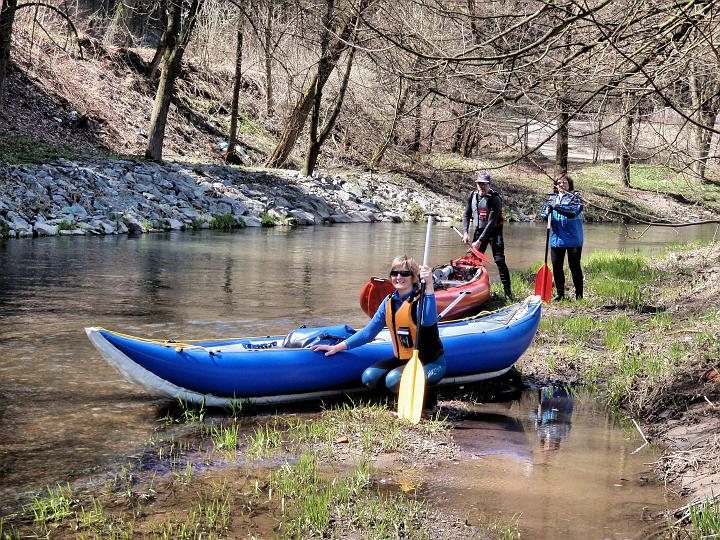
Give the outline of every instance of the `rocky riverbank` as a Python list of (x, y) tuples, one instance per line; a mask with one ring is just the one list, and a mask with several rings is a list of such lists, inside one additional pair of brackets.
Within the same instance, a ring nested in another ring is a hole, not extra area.
[(459, 216), (461, 201), (435, 194), (402, 176), (382, 176), (364, 173), (338, 175), (316, 174), (309, 178), (294, 170), (248, 170), (230, 166), (203, 164), (158, 163), (128, 160), (84, 162), (63, 160), (56, 164), (26, 165), (6, 167), (1, 171), (5, 181), (0, 186), (0, 236), (15, 238), (60, 235), (147, 233), (151, 231), (284, 225), (313, 225), (321, 223), (335, 223), (418, 220), (429, 208), (445, 221)]

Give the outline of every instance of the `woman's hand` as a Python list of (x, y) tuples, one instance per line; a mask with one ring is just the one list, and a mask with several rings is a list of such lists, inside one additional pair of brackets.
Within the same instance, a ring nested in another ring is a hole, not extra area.
[(335, 345), (329, 345), (321, 344), (312, 346), (310, 350), (317, 351), (321, 351), (319, 352), (325, 351), (325, 356), (331, 356), (339, 352), (347, 349), (347, 344), (343, 341)]
[(432, 269), (428, 266), (420, 266), (419, 276), (422, 282), (423, 279), (425, 283), (425, 294), (433, 294), (434, 292), (433, 282)]

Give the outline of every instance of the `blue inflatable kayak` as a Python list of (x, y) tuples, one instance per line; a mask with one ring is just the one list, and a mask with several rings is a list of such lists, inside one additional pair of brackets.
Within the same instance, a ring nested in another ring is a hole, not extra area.
[[(335, 343), (354, 331), (349, 327), (336, 326), (315, 329), (299, 328), (284, 336), (202, 341), (166, 341), (138, 338), (99, 328), (86, 328), (87, 335), (109, 364), (130, 382), (140, 385), (154, 395), (171, 397), (214, 406), (226, 405), (232, 399), (260, 403), (274, 403), (316, 398), (362, 390), (361, 377), (364, 370), (373, 363), (394, 356), (389, 333), (385, 328), (372, 343), (328, 357), (305, 347), (318, 342)], [(440, 334), (445, 350), (447, 365), (446, 375), (438, 384), (458, 384), (496, 377), (508, 371), (530, 345), (540, 322), (541, 310), (541, 297), (531, 296), (525, 301), (489, 314), (440, 324)]]

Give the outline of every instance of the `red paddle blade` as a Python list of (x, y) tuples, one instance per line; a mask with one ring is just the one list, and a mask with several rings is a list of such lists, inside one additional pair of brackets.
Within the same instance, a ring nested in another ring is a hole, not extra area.
[(474, 256), (479, 259), (483, 262), (490, 264), (492, 261), (480, 251), (478, 249), (471, 245), (469, 249), (468, 248), (468, 253), (470, 253)]
[(540, 269), (536, 275), (535, 294), (540, 296), (543, 302), (549, 302), (552, 295), (552, 272), (546, 263)]
[(383, 299), (395, 290), (389, 279), (380, 278), (376, 277), (372, 277), (361, 290), (359, 299), (361, 308), (368, 316), (372, 317), (376, 311)]

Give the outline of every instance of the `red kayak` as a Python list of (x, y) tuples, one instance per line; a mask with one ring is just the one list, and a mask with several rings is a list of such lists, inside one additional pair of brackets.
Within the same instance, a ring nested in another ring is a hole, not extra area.
[[(456, 319), (474, 310), (487, 301), (490, 296), (490, 284), (489, 275), (482, 262), (488, 260), (484, 255), (475, 249), (471, 249), (464, 257), (453, 260), (449, 264), (433, 267), (435, 294), (439, 315), (458, 298), (463, 297), (452, 308), (443, 315), (444, 320)], [(363, 287), (360, 294), (360, 305), (363, 311), (369, 316), (373, 316), (384, 298), (395, 291), (389, 278), (372, 277)]]

